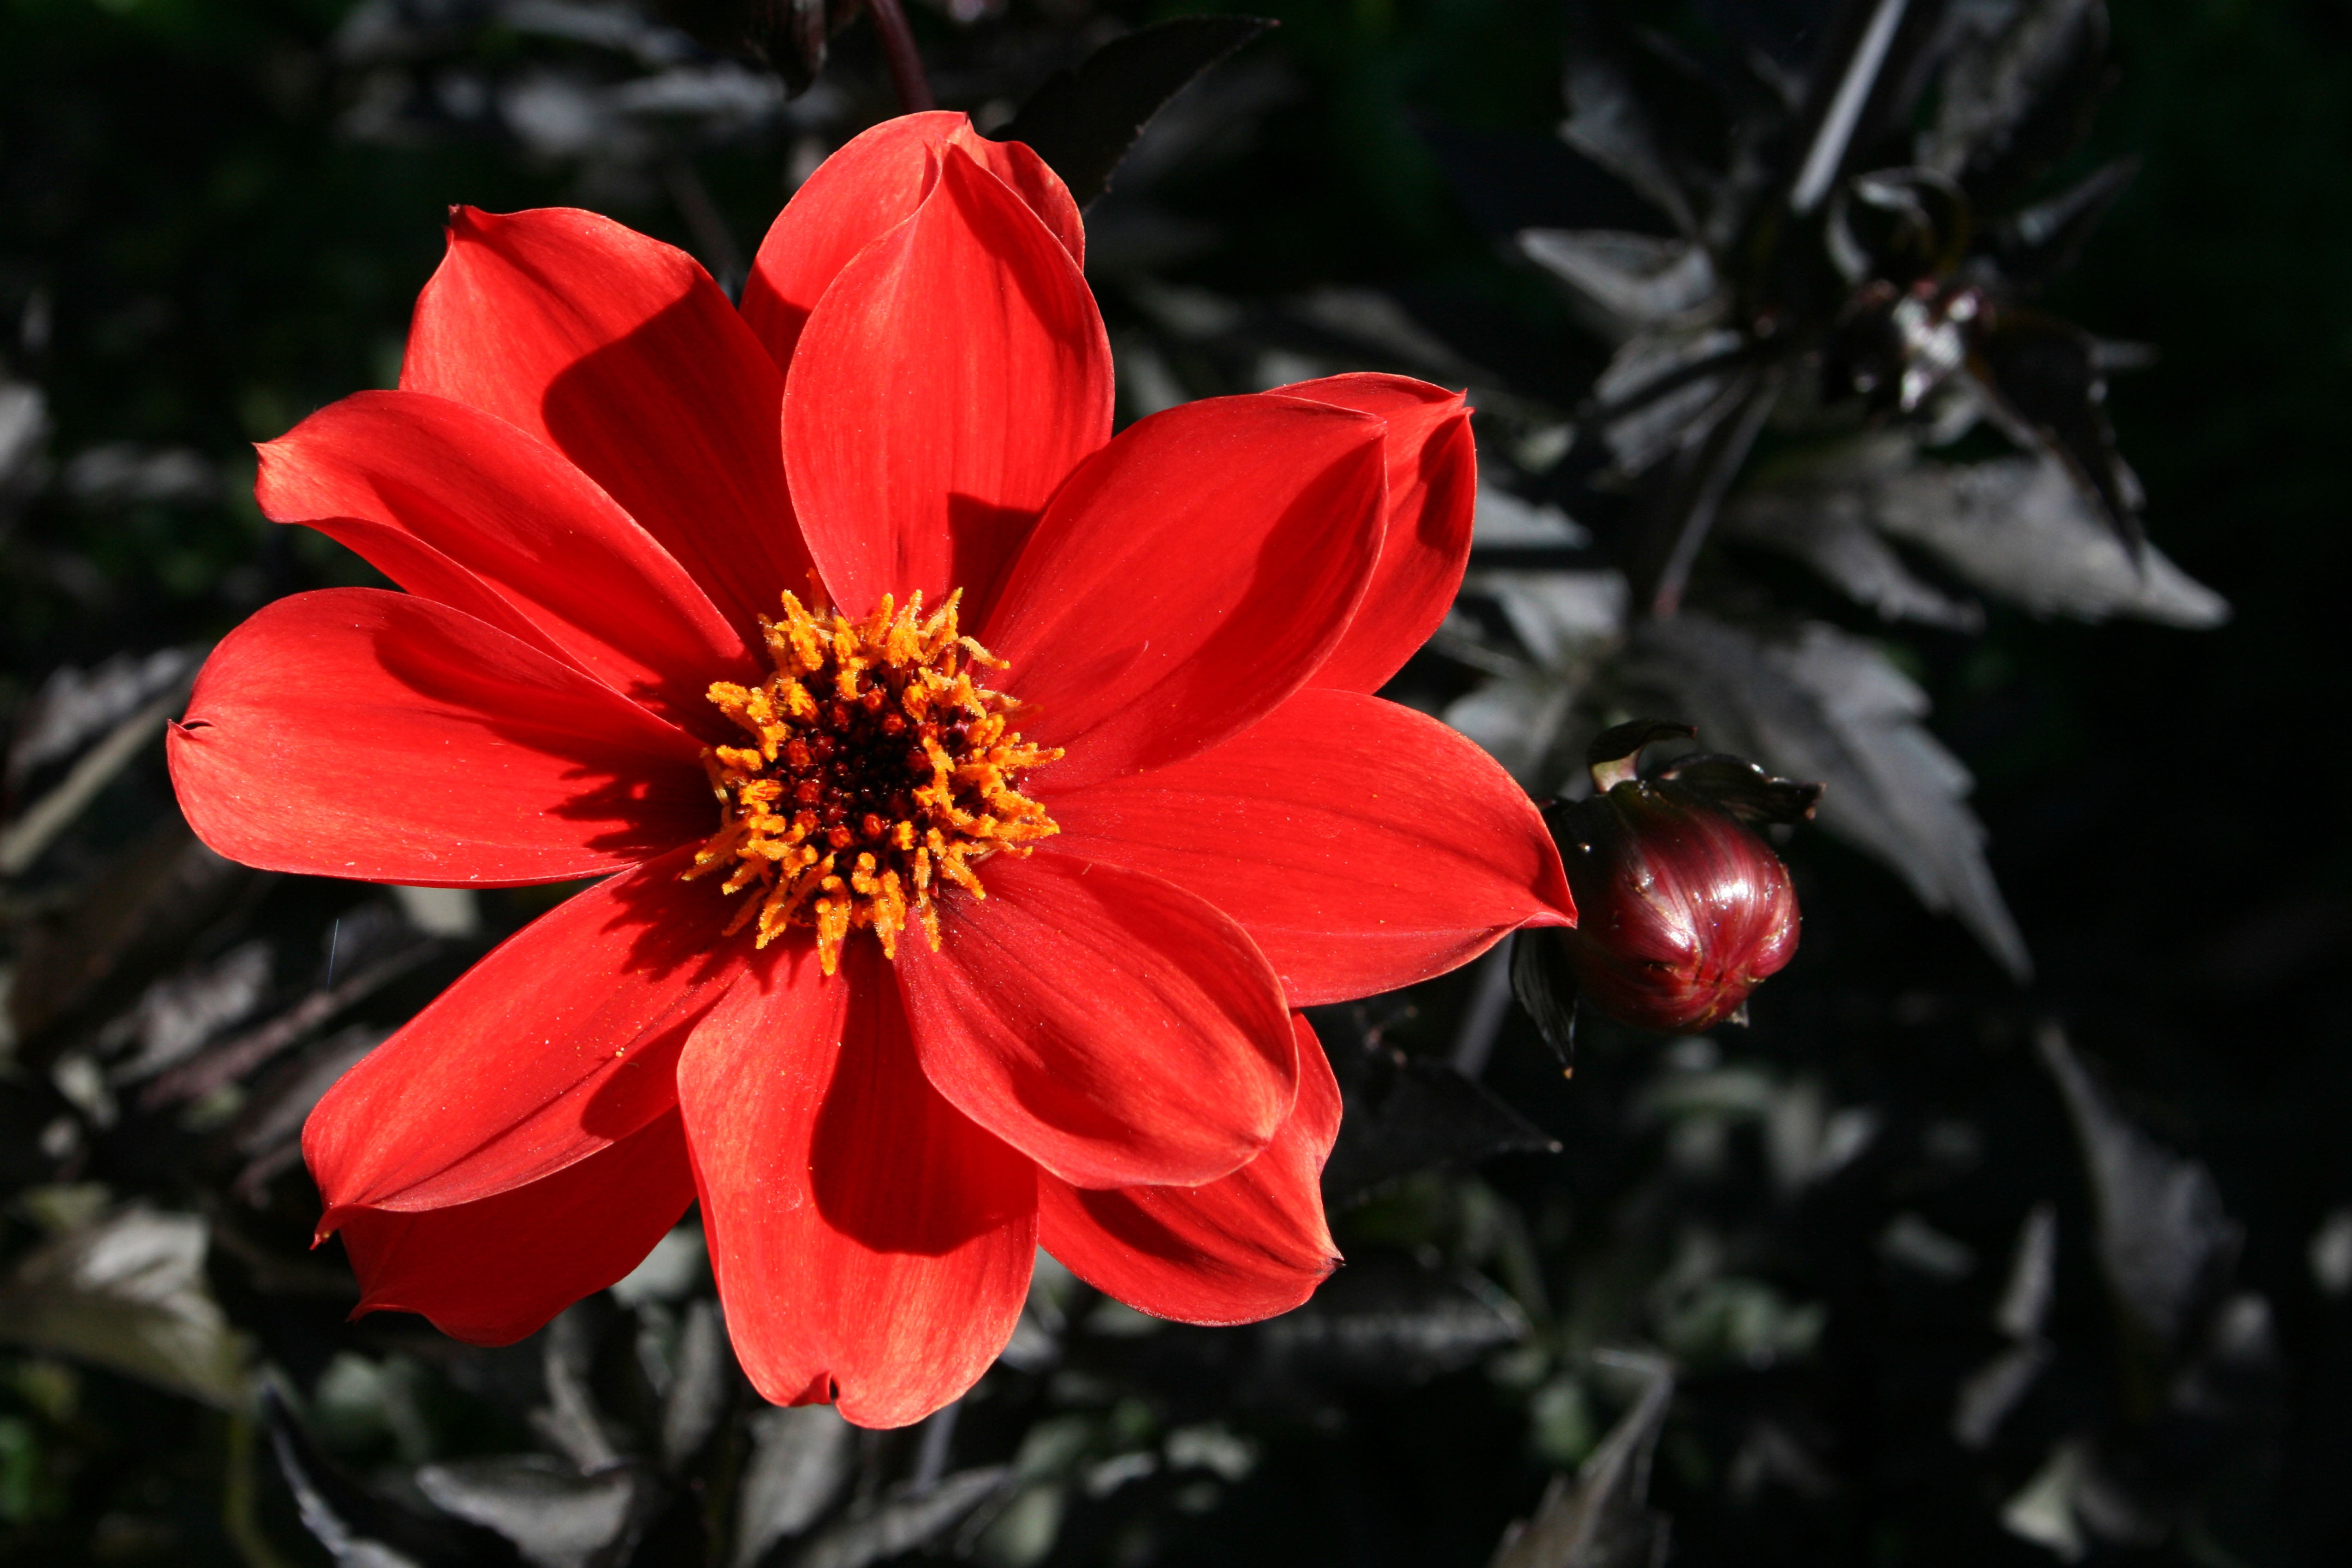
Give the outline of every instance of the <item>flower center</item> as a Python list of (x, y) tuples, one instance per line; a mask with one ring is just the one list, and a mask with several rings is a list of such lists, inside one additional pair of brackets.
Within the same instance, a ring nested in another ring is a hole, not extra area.
[(925, 617), (919, 590), (899, 609), (887, 594), (862, 623), (784, 593), (782, 620), (760, 619), (774, 673), (757, 689), (717, 681), (708, 697), (749, 736), (748, 743), (706, 748), (702, 759), (720, 804), (721, 822), (682, 878), (691, 880), (727, 867), (725, 894), (752, 893), (727, 931), (755, 921), (761, 948), (795, 924), (814, 927), (823, 972), (835, 973), (842, 944), (853, 930), (872, 929), (888, 957), (911, 919), (939, 948), (935, 896), (943, 881), (984, 898), (974, 867), (994, 852), (1027, 855), (1031, 844), (1059, 830), (1041, 805), (1020, 792), (1023, 774), (1064, 754), (1026, 742), (1007, 722), (1016, 700), (977, 683), (974, 671), (1004, 664), (957, 629), (958, 591)]

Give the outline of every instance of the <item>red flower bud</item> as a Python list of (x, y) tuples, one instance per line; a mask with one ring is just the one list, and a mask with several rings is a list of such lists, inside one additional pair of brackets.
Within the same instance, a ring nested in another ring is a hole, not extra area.
[(1556, 803), (1547, 810), (1580, 915), (1578, 927), (1521, 939), (1556, 943), (1548, 970), (1567, 970), (1551, 990), (1561, 1003), (1572, 994), (1622, 1022), (1656, 1030), (1692, 1031), (1743, 1017), (1748, 994), (1794, 956), (1801, 925), (1797, 901), (1783, 863), (1749, 822), (1809, 816), (1821, 787), (1777, 781), (1736, 758), (1696, 756), (1670, 764), (1648, 780), (1635, 776), (1633, 764), (1642, 744), (1664, 734), (1692, 734), (1687, 727), (1644, 721), (1611, 731), (1591, 748), (1597, 794), (1586, 801)]

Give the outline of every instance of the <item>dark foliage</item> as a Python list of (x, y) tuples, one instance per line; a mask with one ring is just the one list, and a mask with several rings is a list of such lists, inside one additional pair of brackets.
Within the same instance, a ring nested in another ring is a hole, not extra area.
[(1453, 977), (1316, 1017), (1348, 1100), (1326, 1187), (1348, 1266), (1299, 1312), (1242, 1331), (1159, 1324), (1046, 1265), (1003, 1361), (964, 1402), (903, 1434), (761, 1405), (734, 1367), (691, 1224), (625, 1282), (506, 1351), (467, 1350), (399, 1315), (345, 1321), (357, 1293), (299, 1158), (300, 1121), (336, 1076), (560, 891), (402, 891), (254, 873), (211, 856), (178, 820), (155, 742), (207, 645), (268, 599), (367, 574), (327, 541), (261, 522), (247, 444), (393, 374), (446, 204), (592, 205), (688, 247), (730, 284), (794, 180), (898, 100), (856, 5), (654, 8), (583, 0), (0, 0), (0, 522), (8, 747), (0, 777), (0, 1554), (17, 1562), (856, 1565), (921, 1555), (1013, 1564), (2194, 1563), (2326, 1564), (2352, 1553), (2352, 1161), (2340, 1131), (2352, 1094), (2336, 984), (2352, 952), (2341, 815), (2294, 770), (2210, 755), (2217, 729), (2324, 740), (2342, 725), (2337, 465), (2352, 35), (2327, 7), (2044, 0), (1262, 5), (1281, 25), (1066, 0), (940, 0), (913, 19), (940, 101), (1041, 145), (1090, 206), (1088, 259), (1119, 356), (1121, 415), (1345, 368), (1399, 369), (1474, 390), (1485, 479), (1473, 574), (1455, 615), (1392, 690), (1472, 732), (1540, 796), (1568, 792), (1595, 736), (1643, 713), (1690, 721), (1718, 752), (1654, 764), (1769, 832), (1798, 881), (1805, 945), (1736, 1028), (1666, 1039), (1587, 1015), (1564, 1078), (1572, 1003), (1517, 942)]

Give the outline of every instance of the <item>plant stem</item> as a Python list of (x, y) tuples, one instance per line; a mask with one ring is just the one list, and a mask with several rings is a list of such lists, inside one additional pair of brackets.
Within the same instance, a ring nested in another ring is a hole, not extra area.
[(899, 0), (867, 0), (895, 89), (905, 112), (913, 113), (931, 110), (935, 105), (907, 16)]

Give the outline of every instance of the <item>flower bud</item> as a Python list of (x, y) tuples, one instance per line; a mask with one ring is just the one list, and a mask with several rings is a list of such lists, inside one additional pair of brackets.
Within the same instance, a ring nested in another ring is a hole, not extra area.
[[(1694, 734), (1688, 727), (1645, 721), (1614, 729), (1595, 742), (1591, 755), (1597, 794), (1583, 802), (1556, 802), (1547, 810), (1580, 912), (1578, 927), (1525, 938), (1552, 945), (1549, 1005), (1556, 1015), (1571, 995), (1625, 1023), (1656, 1030), (1692, 1031), (1743, 1017), (1749, 992), (1794, 956), (1800, 914), (1786, 868), (1750, 823), (1809, 816), (1821, 787), (1779, 781), (1738, 759), (1717, 756), (1685, 758), (1643, 779), (1632, 765), (1643, 743), (1665, 735)], [(1524, 997), (1545, 982), (1530, 971), (1519, 985)], [(1530, 1002), (1548, 1035), (1562, 1033)]]

